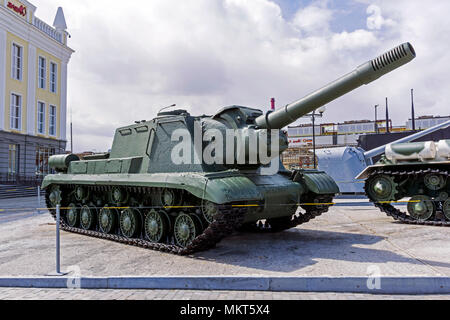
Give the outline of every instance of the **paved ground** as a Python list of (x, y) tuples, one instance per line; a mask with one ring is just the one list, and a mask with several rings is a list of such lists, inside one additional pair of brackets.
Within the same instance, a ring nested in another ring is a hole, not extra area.
[[(82, 276), (136, 276), (209, 275), (256, 276), (261, 275), (284, 276), (368, 276), (368, 271), (378, 268), (382, 276), (450, 276), (450, 228), (402, 225), (394, 222), (376, 209), (371, 207), (333, 207), (329, 213), (301, 227), (278, 234), (236, 234), (224, 240), (215, 249), (188, 257), (180, 257), (63, 232), (61, 236), (62, 242), (61, 255), (62, 269), (78, 266)], [(54, 259), (55, 226), (50, 216), (46, 214), (0, 224), (0, 276), (42, 276), (54, 269)], [(20, 200), (20, 205), (29, 206), (35, 200)]]
[[(404, 225), (396, 223), (373, 207), (358, 204), (349, 207), (339, 206), (332, 208), (329, 213), (303, 226), (278, 234), (236, 234), (222, 241), (215, 249), (188, 257), (180, 257), (62, 232), (61, 269), (80, 270), (82, 276), (162, 276), (191, 275), (268, 276), (367, 276), (376, 272), (381, 276), (450, 276), (450, 228)], [(12, 210), (7, 208), (28, 207), (37, 207), (35, 198), (0, 201), (0, 230), (0, 276), (41, 276), (55, 270), (55, 226), (49, 214), (36, 215), (33, 210)], [(13, 292), (19, 296), (43, 292), (32, 289), (0, 289), (0, 297), (9, 298)], [(42, 298), (62, 295), (71, 298), (71, 291), (44, 290)], [(164, 295), (165, 291), (139, 291), (140, 299), (151, 298), (153, 294)], [(86, 291), (86, 297), (103, 296), (102, 291)], [(197, 293), (206, 299), (218, 293)], [(186, 292), (172, 291), (171, 295), (177, 295), (181, 299)], [(308, 298), (308, 294), (298, 293), (296, 299)], [(326, 297), (326, 294), (314, 294), (314, 297)], [(223, 293), (227, 298), (236, 295)], [(268, 297), (279, 294), (266, 293)], [(124, 290), (124, 295), (131, 293)], [(362, 295), (351, 295), (356, 298)]]
[[(31, 198), (2, 199), (0, 199), (0, 225), (6, 223), (20, 220), (32, 217), (38, 215), (38, 211), (37, 208), (45, 208), (45, 201), (43, 197), (41, 197), (41, 202), (40, 204), (37, 197), (33, 197)], [(46, 211), (41, 211), (42, 213)]]
[(450, 300), (450, 295), (407, 296), (370, 295), (366, 294), (321, 293), (302, 293), (270, 292), (214, 291), (193, 291), (171, 290), (80, 290), (30, 289), (18, 289), (12, 288), (0, 289), (0, 300), (395, 300)]

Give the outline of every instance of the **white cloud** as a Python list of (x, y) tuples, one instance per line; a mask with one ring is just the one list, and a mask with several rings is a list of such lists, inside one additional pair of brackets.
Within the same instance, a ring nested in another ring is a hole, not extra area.
[(324, 34), (329, 33), (331, 19), (332, 20), (333, 12), (325, 7), (314, 4), (298, 10), (293, 19), (292, 24), (293, 26), (303, 33), (308, 35), (317, 34)]
[(332, 48), (335, 50), (341, 50), (345, 49), (350, 50), (359, 50), (362, 48), (373, 46), (378, 44), (378, 40), (372, 32), (365, 30), (360, 29), (353, 32), (344, 32), (337, 34), (333, 35), (332, 40)]
[(51, 23), (58, 6), (63, 6), (72, 38), (69, 45), (76, 50), (69, 65), (69, 105), (73, 111), (75, 142), (75, 151), (106, 150), (111, 146), (114, 129), (140, 120), (153, 118), (161, 107), (177, 103), (180, 108), (185, 107), (193, 114), (213, 114), (223, 106), (237, 104), (266, 109), (271, 97), (276, 97), (279, 106), (289, 103), (341, 76), (360, 64), (407, 40), (412, 41), (418, 52), (418, 59), (410, 64), (366, 87), (359, 89), (328, 105), (325, 121), (330, 122), (373, 117), (373, 105), (382, 104), (386, 96), (391, 97), (391, 112), (396, 123), (406, 122), (409, 99), (409, 88), (416, 88), (418, 110), (422, 105), (427, 113), (449, 113), (446, 104), (450, 101), (448, 73), (449, 45), (442, 38), (450, 29), (444, 12), (450, 12), (450, 4), (442, 2), (437, 10), (420, 1), (367, 1), (367, 5), (375, 4), (383, 11), (383, 27), (345, 32), (335, 32), (329, 27), (337, 13), (329, 9), (326, 1), (320, 1), (299, 10), (291, 22), (284, 20), (279, 6), (268, 0), (195, 0), (191, 1), (165, 0), (94, 1), (82, 0), (40, 0), (35, 3), (38, 7), (37, 15)]
[(396, 25), (395, 21), (394, 21), (390, 19), (386, 19), (382, 16), (382, 12), (380, 7), (376, 5), (370, 5), (367, 9), (367, 14), (370, 15), (367, 19), (367, 26), (369, 30), (379, 30), (383, 27), (392, 27)]

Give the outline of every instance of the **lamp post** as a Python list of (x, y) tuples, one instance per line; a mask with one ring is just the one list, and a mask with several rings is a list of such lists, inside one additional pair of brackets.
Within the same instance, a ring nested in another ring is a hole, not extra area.
[(416, 131), (415, 120), (415, 114), (414, 97), (414, 89), (411, 89), (411, 94), (412, 110), (412, 130), (415, 131)]
[(316, 114), (315, 113), (315, 109), (312, 113), (312, 117), (313, 135), (313, 153), (314, 169), (318, 168), (317, 167), (316, 154), (316, 145), (315, 136), (316, 138), (315, 131), (315, 118)]
[(326, 109), (325, 107), (322, 107), (317, 110), (319, 112), (317, 115), (316, 110), (311, 113), (307, 114), (301, 118), (305, 118), (308, 117), (312, 119), (313, 142), (313, 155), (314, 169), (317, 169), (316, 150), (316, 143), (315, 124), (315, 118), (317, 117), (321, 118), (323, 117), (323, 113), (327, 110)]
[(378, 103), (376, 106), (375, 104), (375, 133), (378, 134), (378, 130), (377, 117), (377, 108), (379, 107)]

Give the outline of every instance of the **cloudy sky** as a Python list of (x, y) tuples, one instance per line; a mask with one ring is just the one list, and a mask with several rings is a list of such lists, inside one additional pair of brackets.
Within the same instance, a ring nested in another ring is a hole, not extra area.
[(323, 122), (333, 122), (355, 119), (373, 119), (375, 104), (384, 105), (385, 97), (389, 97), (391, 113), (395, 125), (403, 125), (410, 115), (410, 89), (414, 88), (418, 115), (449, 115), (450, 87), (450, 21), (448, 17), (450, 1), (446, 0), (341, 0), (337, 1), (317, 0), (132, 0), (125, 1), (86, 0), (31, 0), (38, 8), (36, 15), (51, 24), (58, 6), (64, 9), (71, 38), (69, 45), (76, 51), (69, 65), (69, 81), (68, 104), (73, 115), (75, 152), (91, 150), (104, 151), (110, 149), (115, 128), (129, 124), (136, 120), (152, 119), (160, 108), (176, 103), (178, 107), (187, 109), (193, 114), (213, 114), (222, 107), (235, 104), (265, 109), (269, 106), (271, 97), (275, 97), (279, 107), (292, 102), (334, 80), (352, 69), (401, 43), (408, 41), (414, 45), (418, 56), (413, 62), (369, 85), (361, 88), (329, 104)]

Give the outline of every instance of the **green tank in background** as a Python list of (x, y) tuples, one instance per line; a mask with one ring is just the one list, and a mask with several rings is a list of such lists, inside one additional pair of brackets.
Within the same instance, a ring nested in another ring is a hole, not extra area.
[[(142, 247), (183, 255), (209, 249), (236, 229), (277, 232), (296, 227), (328, 211), (334, 196), (340, 192), (335, 182), (324, 172), (313, 170), (288, 171), (282, 165), (278, 157), (288, 146), (288, 140), (283, 128), (300, 117), (361, 86), (369, 83), (416, 58), (414, 49), (408, 42), (362, 65), (350, 73), (310, 95), (275, 112), (264, 113), (260, 110), (238, 106), (227, 107), (212, 116), (191, 116), (187, 111), (181, 110), (162, 112), (152, 121), (139, 121), (132, 125), (117, 129), (110, 153), (88, 157), (81, 161), (74, 155), (53, 156), (49, 165), (59, 173), (45, 177), (42, 188), (46, 189), (47, 206), (54, 217), (56, 205), (61, 205), (62, 228), (67, 231)], [(271, 167), (265, 166), (259, 151), (278, 144), (278, 148), (269, 156), (280, 168), (270, 175), (263, 173)], [(230, 132), (240, 132), (244, 147), (239, 151), (226, 152), (230, 142), (224, 138)], [(174, 161), (173, 155), (180, 142), (178, 137), (187, 131), (190, 135), (188, 148), (175, 153), (193, 161)], [(198, 161), (207, 149), (220, 140), (226, 141), (222, 153), (218, 147), (212, 154), (216, 161)], [(202, 141), (202, 134), (216, 133), (210, 140)], [(297, 213), (299, 206), (303, 209), (304, 213)], [(264, 139), (265, 135), (277, 139)]]
[[(369, 167), (359, 175), (356, 179), (365, 179), (365, 190), (368, 197), (379, 209), (395, 219), (404, 223), (441, 226), (450, 226), (450, 140), (443, 140), (437, 143), (433, 142), (400, 143), (387, 146), (383, 158), (376, 164)], [(391, 204), (405, 198), (410, 198), (407, 204), (407, 213), (402, 212)]]

